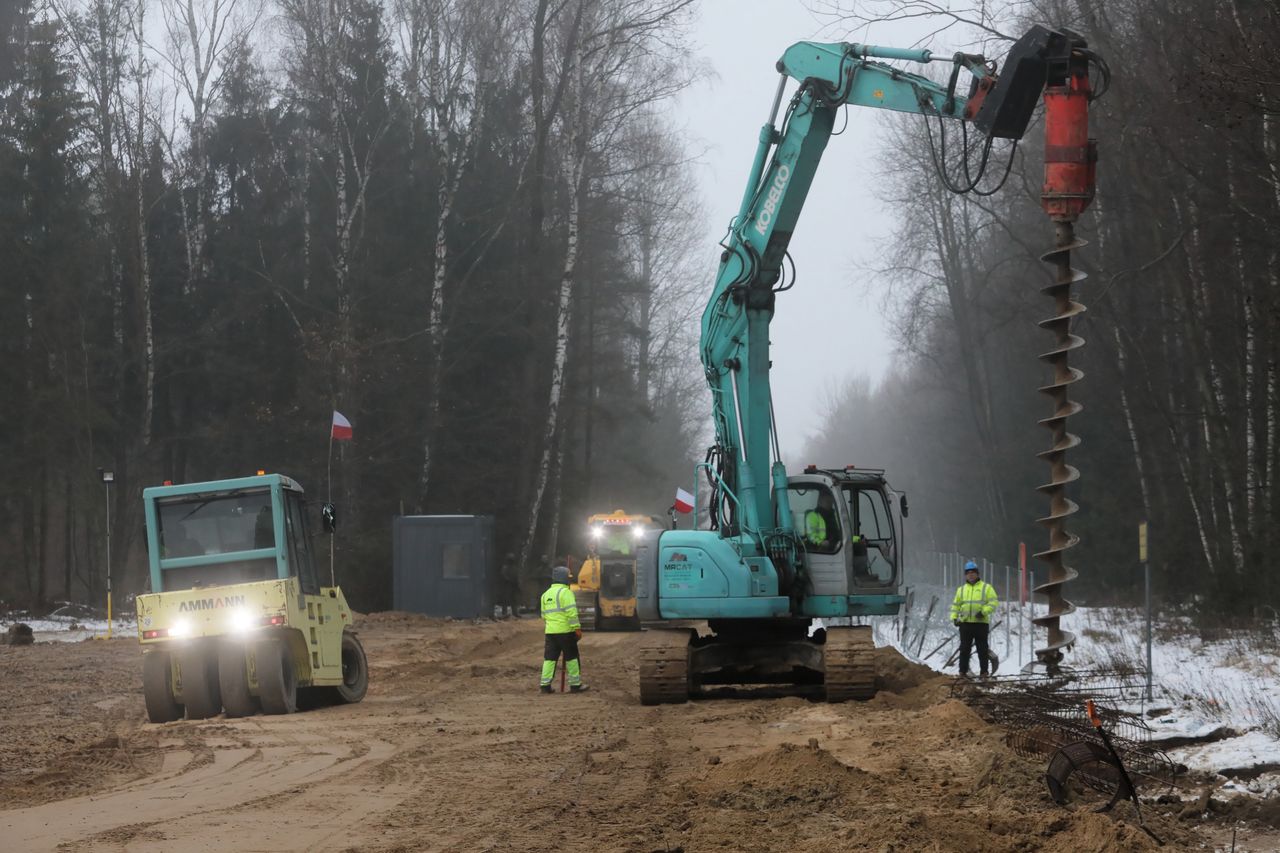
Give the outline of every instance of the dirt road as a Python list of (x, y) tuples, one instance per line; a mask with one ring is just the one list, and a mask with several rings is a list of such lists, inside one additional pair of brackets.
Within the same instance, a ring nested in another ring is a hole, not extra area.
[[(1121, 806), (1121, 818), (1061, 810), (1046, 799), (1041, 766), (1019, 760), (1003, 743), (1003, 736), (947, 695), (947, 681), (883, 649), (876, 654), (883, 689), (873, 702), (825, 705), (794, 698), (717, 700), (654, 708), (639, 705), (634, 658), (638, 634), (589, 634), (582, 643), (588, 694), (541, 696), (535, 691), (542, 630), (539, 622), (455, 623), (398, 614), (374, 614), (360, 625), (373, 673), (365, 702), (279, 717), (144, 724), (137, 643), (128, 639), (0, 650), (0, 849), (90, 851), (580, 851), (857, 850), (890, 851), (1118, 851), (1156, 849)], [(1155, 814), (1153, 824), (1175, 849), (1197, 849), (1199, 843), (1186, 824)]]

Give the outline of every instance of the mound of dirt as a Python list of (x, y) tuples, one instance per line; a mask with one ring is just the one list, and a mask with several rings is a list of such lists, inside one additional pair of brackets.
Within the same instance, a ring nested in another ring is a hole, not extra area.
[(874, 659), (878, 688), (896, 693), (902, 693), (910, 689), (937, 682), (948, 683), (948, 678), (923, 665), (907, 660), (896, 648), (886, 646), (875, 649)]
[(430, 617), (420, 614), (403, 611), (379, 611), (366, 614), (353, 613), (354, 621), (354, 627), (359, 628), (373, 627), (396, 628), (423, 627), (437, 627), (447, 625), (453, 620), (437, 617)]
[(880, 706), (905, 709), (921, 709), (946, 700), (949, 695), (951, 680), (923, 665), (914, 663), (906, 659), (898, 650), (891, 647), (883, 647), (875, 649), (874, 660), (877, 683), (877, 696), (874, 701)]
[(790, 743), (784, 743), (773, 749), (737, 760), (716, 765), (708, 775), (708, 782), (714, 785), (727, 785), (755, 784), (782, 787), (834, 784), (834, 788), (852, 784), (864, 784), (872, 775), (858, 768), (841, 762), (829, 752), (814, 744), (803, 746)]
[(1060, 815), (1051, 814), (1040, 816), (1032, 826), (1024, 828), (1025, 836), (1053, 839), (1051, 849), (1076, 853), (1112, 853), (1116, 851), (1154, 851), (1162, 849), (1185, 849), (1186, 836), (1181, 833), (1173, 834), (1167, 826), (1156, 825), (1155, 829), (1165, 844), (1164, 848), (1150, 837), (1136, 824), (1108, 814), (1100, 814), (1089, 811), (1078, 811)]
[(1046, 787), (1043, 770), (1002, 750), (990, 752), (980, 763), (972, 785), (974, 791), (988, 789), (1033, 792)]
[(1274, 795), (1259, 800), (1252, 797), (1240, 796), (1219, 799), (1215, 798), (1208, 800), (1208, 810), (1218, 815), (1238, 821), (1248, 821), (1272, 828), (1280, 828), (1280, 795)]
[(939, 731), (969, 733), (981, 730), (996, 731), (993, 727), (985, 721), (968, 705), (956, 698), (929, 705), (924, 716), (928, 719), (931, 728), (935, 728)]
[[(999, 744), (1000, 736), (958, 701), (947, 701), (918, 715), (912, 726), (922, 740), (939, 745), (957, 736), (955, 758), (943, 748), (923, 766), (916, 764), (902, 774), (871, 772), (846, 762), (811, 741), (809, 747), (786, 743), (756, 754), (710, 766), (684, 784), (697, 806), (690, 823), (687, 849), (804, 850), (855, 849), (903, 851), (925, 850), (1044, 851), (1145, 851), (1158, 849), (1154, 841), (1126, 820), (1085, 811), (1064, 811), (1042, 802), (1043, 770), (1018, 758)], [(743, 834), (755, 815), (767, 815), (770, 827), (787, 830), (776, 837), (758, 826)]]
[(779, 827), (789, 825), (808, 836), (808, 828), (819, 815), (831, 820), (843, 820), (864, 812), (871, 807), (883, 785), (876, 775), (842, 762), (829, 752), (817, 746), (815, 740), (809, 747), (785, 743), (763, 752), (709, 767), (700, 778), (688, 782), (699, 808), (694, 819), (702, 845), (693, 845), (694, 849), (780, 849), (776, 844), (753, 838), (760, 846), (747, 845), (741, 834), (745, 815), (770, 815)]

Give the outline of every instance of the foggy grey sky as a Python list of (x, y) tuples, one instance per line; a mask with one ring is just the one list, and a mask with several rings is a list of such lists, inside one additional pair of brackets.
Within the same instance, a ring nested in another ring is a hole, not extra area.
[[(893, 219), (874, 196), (876, 157), (886, 138), (880, 127), (885, 112), (850, 107), (847, 131), (831, 138), (789, 248), (799, 274), (796, 288), (779, 296), (772, 328), (773, 393), (783, 455), (796, 462), (808, 435), (818, 430), (827, 395), (849, 378), (863, 373), (878, 382), (893, 362), (893, 346), (881, 312), (883, 287), (859, 269), (873, 265), (889, 234)], [(910, 27), (883, 24), (869, 34), (826, 29), (799, 0), (703, 0), (693, 39), (700, 57), (710, 64), (719, 77), (703, 77), (681, 96), (673, 119), (691, 133), (690, 149), (708, 148), (695, 170), (708, 217), (704, 225), (708, 290), (721, 252), (717, 244), (741, 200), (760, 128), (766, 117), (778, 77), (773, 64), (794, 41), (860, 41), (906, 47), (912, 43)], [(844, 463), (858, 460), (811, 460), (822, 463)], [(796, 89), (792, 82), (782, 104)]]

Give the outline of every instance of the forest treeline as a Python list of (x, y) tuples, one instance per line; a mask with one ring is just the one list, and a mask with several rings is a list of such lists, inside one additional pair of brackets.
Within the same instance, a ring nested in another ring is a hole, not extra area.
[[(340, 509), (339, 574), (360, 607), (388, 605), (389, 519), (402, 512), (494, 513), (501, 549), (527, 564), (576, 547), (582, 518), (602, 508), (661, 513), (698, 452), (707, 404), (696, 355), (697, 316), (710, 273), (690, 246), (696, 192), (663, 110), (689, 80), (687, 0), (23, 0), (0, 7), (0, 477), (0, 598), (27, 603), (66, 597), (101, 600), (108, 493), (117, 590), (141, 588), (140, 490), (146, 485), (274, 470), (292, 474), (317, 498), (327, 493), (329, 415), (339, 409), (356, 428), (333, 456), (333, 499)], [(1030, 22), (1073, 29), (1111, 63), (1110, 89), (1090, 110), (1100, 153), (1097, 200), (1076, 229), (1091, 244), (1073, 254), (1087, 311), (1074, 328), (1088, 343), (1072, 359), (1087, 374), (1072, 392), (1086, 407), (1069, 425), (1084, 441), (1067, 459), (1080, 468), (1072, 598), (1128, 598), (1138, 582), (1137, 524), (1148, 521), (1158, 595), (1240, 612), (1276, 604), (1280, 390), (1280, 127), (1280, 12), (1274, 4), (1218, 0), (1057, 0), (986, 7), (933, 40), (999, 55)], [(890, 284), (899, 366), (876, 388), (855, 380), (838, 394), (805, 459), (882, 465), (911, 498), (910, 550), (944, 550), (1013, 561), (1017, 542), (1043, 548), (1046, 429), (1047, 333), (1050, 224), (1039, 207), (1043, 148), (1035, 121), (999, 194), (955, 196), (941, 186), (920, 117), (894, 122), (880, 184), (899, 225), (871, 275)], [(886, 0), (835, 13), (849, 33), (875, 19), (949, 13), (942, 4)], [(107, 493), (97, 470), (116, 475)]]
[(686, 155), (667, 132), (666, 103), (690, 80), (685, 44), (692, 0), (17, 0), (0, 8), (0, 419), (0, 599), (29, 605), (63, 598), (102, 601), (108, 500), (116, 594), (139, 591), (144, 575), (140, 489), (163, 481), (190, 482), (271, 470), (293, 475), (315, 499), (327, 496), (330, 413), (340, 411), (354, 423), (354, 441), (338, 443), (332, 461), (332, 496), (339, 509), (339, 576), (358, 607), (389, 607), (390, 519), (401, 512), (486, 513), (498, 517), (498, 548), (533, 564), (541, 553), (574, 549), (586, 514), (616, 507), (660, 514), (691, 465), (703, 401), (695, 349), (698, 272), (687, 271), (694, 208)]
[[(1070, 28), (1110, 62), (1110, 89), (1091, 105), (1091, 135), (1098, 140), (1097, 198), (1075, 231), (1090, 244), (1072, 253), (1074, 265), (1090, 275), (1077, 292), (1087, 311), (1073, 327), (1087, 342), (1071, 359), (1086, 375), (1070, 392), (1086, 408), (1068, 422), (1083, 444), (1067, 454), (1082, 476), (1070, 493), (1081, 507), (1067, 528), (1082, 538), (1067, 559), (1082, 575), (1066, 591), (1077, 600), (1133, 600), (1141, 585), (1137, 525), (1147, 520), (1156, 593), (1170, 604), (1206, 601), (1213, 610), (1271, 613), (1280, 598), (1273, 558), (1280, 543), (1280, 509), (1275, 488), (1280, 449), (1277, 361), (1280, 347), (1280, 77), (1280, 8), (1276, 4), (1215, 0), (1056, 2), (990, 8), (984, 16), (958, 15), (937, 42), (977, 33), (988, 56), (999, 57), (1030, 23)], [(882, 166), (899, 225), (876, 273), (890, 280), (899, 342), (906, 357), (883, 383), (852, 382), (833, 397), (827, 428), (811, 442), (809, 457), (879, 461), (912, 497), (914, 549), (959, 552), (1014, 564), (1019, 540), (1040, 551), (1049, 540), (1034, 520), (1048, 513), (1048, 500), (1034, 489), (1048, 480), (1048, 465), (1034, 455), (1049, 448), (1049, 432), (1036, 422), (1052, 413), (1050, 399), (1036, 391), (1051, 375), (1037, 355), (1052, 349), (1053, 335), (1035, 324), (1054, 315), (1053, 300), (1039, 292), (1052, 272), (1038, 257), (1054, 247), (1054, 229), (1039, 207), (1043, 170), (1043, 125), (1037, 118), (1017, 153), (1006, 187), (990, 198), (951, 195), (939, 182), (920, 118), (899, 121)], [(857, 14), (890, 18), (947, 10), (929, 1), (911, 4), (866, 3)], [(843, 21), (860, 21), (844, 3)]]

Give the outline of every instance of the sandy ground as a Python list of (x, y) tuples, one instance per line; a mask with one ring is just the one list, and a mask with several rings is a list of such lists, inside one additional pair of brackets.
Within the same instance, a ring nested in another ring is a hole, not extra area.
[[(1059, 808), (1047, 800), (1040, 764), (1023, 761), (1004, 745), (1004, 736), (948, 695), (948, 681), (885, 650), (877, 652), (882, 691), (873, 702), (826, 705), (798, 699), (721, 699), (653, 709), (639, 705), (634, 656), (639, 634), (588, 634), (582, 644), (589, 694), (543, 696), (535, 692), (542, 625), (529, 620), (474, 624), (376, 613), (359, 626), (372, 669), (369, 697), (359, 705), (328, 707), (284, 717), (146, 724), (141, 693), (138, 644), (130, 639), (0, 649), (0, 849), (7, 851), (294, 851), (694, 851), (853, 850), (894, 851), (1141, 851), (1158, 849), (1134, 824), (1131, 806), (1121, 805), (1115, 817)], [(1149, 808), (1149, 824), (1176, 850), (1213, 849), (1223, 830), (1177, 817), (1177, 806)], [(1249, 845), (1249, 832), (1241, 831), (1239, 850), (1273, 849)]]

